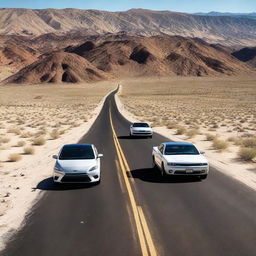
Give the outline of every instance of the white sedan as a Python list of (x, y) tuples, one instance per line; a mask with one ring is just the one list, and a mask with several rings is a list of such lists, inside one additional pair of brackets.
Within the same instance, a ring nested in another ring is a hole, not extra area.
[(130, 127), (130, 136), (144, 136), (152, 138), (153, 132), (153, 131), (149, 124), (144, 122), (135, 122), (137, 123), (133, 123)]
[(207, 160), (197, 148), (194, 144), (190, 143), (174, 142), (161, 143), (158, 147), (153, 147), (152, 158), (153, 156), (153, 165), (158, 168), (163, 176), (172, 175), (192, 175), (200, 177), (202, 179), (206, 179), (209, 171), (209, 164)]
[(97, 150), (95, 146), (91, 144), (68, 144), (63, 146), (58, 155), (54, 155), (53, 157), (56, 161), (54, 168), (53, 178), (54, 182), (59, 183), (90, 183), (99, 184), (101, 179), (100, 164), (100, 158), (104, 155), (98, 154)]

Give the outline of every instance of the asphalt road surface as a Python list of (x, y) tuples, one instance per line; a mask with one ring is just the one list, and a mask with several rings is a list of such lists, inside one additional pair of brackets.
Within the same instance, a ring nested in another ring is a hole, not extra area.
[(121, 116), (116, 107), (113, 93), (106, 99), (103, 109), (93, 126), (80, 142), (95, 144), (99, 152), (104, 154), (102, 161), (102, 180), (99, 186), (79, 185), (68, 185), (54, 186), (51, 177), (41, 181), (36, 188), (47, 191), (33, 209), (21, 231), (14, 235), (1, 255), (10, 256), (101, 256), (105, 255), (118, 256), (134, 256), (138, 255), (149, 256), (162, 255), (173, 256), (193, 256), (210, 255), (251, 256), (256, 255), (256, 195), (254, 191), (212, 168), (207, 180), (201, 181), (194, 178), (171, 178), (165, 181), (151, 168), (152, 164), (151, 153), (152, 147), (169, 140), (155, 133), (152, 139), (141, 138), (133, 139), (129, 137), (129, 122)]

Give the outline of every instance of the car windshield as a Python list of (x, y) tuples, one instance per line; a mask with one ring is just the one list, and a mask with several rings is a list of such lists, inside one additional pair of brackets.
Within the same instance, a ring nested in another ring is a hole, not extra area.
[(148, 127), (150, 126), (146, 123), (135, 123), (134, 122), (133, 127)]
[(94, 152), (91, 145), (73, 145), (71, 146), (64, 146), (60, 154), (59, 159), (62, 160), (67, 160), (84, 159), (94, 159), (95, 157)]
[(199, 151), (197, 150), (195, 146), (191, 145), (166, 145), (165, 151), (165, 155), (199, 155)]

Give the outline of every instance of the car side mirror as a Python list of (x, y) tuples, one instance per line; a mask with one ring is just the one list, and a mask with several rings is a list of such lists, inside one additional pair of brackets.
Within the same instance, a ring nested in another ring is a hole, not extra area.
[(53, 155), (52, 158), (54, 159), (58, 159), (58, 155)]
[(204, 151), (200, 151), (200, 155), (201, 153), (202, 155), (206, 153)]
[(102, 158), (103, 156), (103, 154), (98, 154), (98, 158)]

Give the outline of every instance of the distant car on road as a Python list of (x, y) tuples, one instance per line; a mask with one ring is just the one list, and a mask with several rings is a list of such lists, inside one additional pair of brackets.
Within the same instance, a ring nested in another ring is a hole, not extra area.
[(59, 183), (90, 183), (99, 184), (101, 179), (100, 162), (100, 158), (104, 155), (98, 154), (97, 150), (95, 146), (91, 144), (67, 144), (63, 146), (58, 155), (53, 155), (53, 157), (56, 161), (54, 168), (53, 178), (54, 182)]
[(153, 132), (152, 128), (151, 127), (148, 123), (142, 122), (137, 122), (133, 123), (130, 127), (130, 136), (144, 136), (152, 138)]
[(162, 176), (175, 175), (192, 175), (200, 177), (202, 179), (206, 179), (209, 171), (209, 165), (207, 160), (197, 148), (194, 144), (190, 143), (174, 142), (168, 142), (160, 144), (158, 147), (153, 147), (152, 158), (153, 156), (153, 166), (159, 169)]

